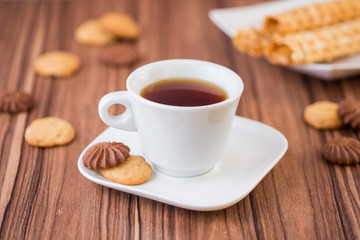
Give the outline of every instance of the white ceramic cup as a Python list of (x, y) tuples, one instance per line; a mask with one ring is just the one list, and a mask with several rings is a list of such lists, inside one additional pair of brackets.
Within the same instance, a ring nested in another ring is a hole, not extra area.
[[(211, 169), (214, 165), (224, 154), (238, 103), (243, 90), (243, 82), (237, 74), (229, 69), (220, 65), (204, 61), (185, 59), (176, 59), (155, 62), (142, 66), (130, 74), (127, 80), (127, 91), (112, 92), (102, 97), (98, 107), (99, 115), (103, 122), (112, 127), (124, 130), (138, 131), (140, 141), (145, 159), (151, 163), (155, 170), (170, 176), (181, 177), (191, 177), (205, 173)], [(140, 95), (141, 90), (148, 85), (158, 80), (180, 78), (201, 79), (215, 84), (224, 89), (228, 95), (227, 99), (218, 103), (204, 106), (188, 107), (174, 106), (156, 103), (146, 99)], [(123, 113), (117, 116), (110, 115), (108, 111), (109, 107), (115, 104), (125, 105), (126, 109)]]

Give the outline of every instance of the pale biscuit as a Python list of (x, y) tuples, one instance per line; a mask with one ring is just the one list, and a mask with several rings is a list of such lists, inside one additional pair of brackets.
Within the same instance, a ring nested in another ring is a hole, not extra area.
[(30, 145), (42, 147), (50, 147), (58, 145), (64, 145), (70, 142), (74, 139), (75, 135), (75, 131), (71, 124), (64, 120), (56, 117), (48, 117), (44, 118), (40, 118), (35, 120), (26, 128), (25, 133), (25, 139)]
[(102, 170), (98, 170), (100, 174), (101, 174), (106, 178), (111, 181), (126, 185), (136, 185), (141, 184), (147, 182), (150, 178), (152, 173), (152, 169), (150, 165), (145, 161), (143, 157), (139, 156), (134, 156), (132, 155), (122, 163), (114, 167), (107, 169)]
[(338, 114), (338, 104), (336, 103), (331, 102), (327, 101), (320, 101), (312, 104), (306, 107), (304, 111), (304, 118), (307, 123), (313, 127), (317, 129), (334, 129), (343, 126), (343, 122), (339, 115)]
[(118, 13), (108, 13), (103, 15), (100, 19), (101, 26), (107, 31), (122, 39), (128, 39), (133, 40), (138, 38), (140, 34), (140, 29), (138, 25), (133, 19), (132, 17), (126, 14)]
[(36, 59), (35, 64), (35, 70), (39, 75), (47, 77), (65, 77), (70, 76), (76, 72), (80, 67), (81, 63), (80, 58), (73, 54), (63, 51), (50, 51), (43, 54)]
[(112, 34), (106, 31), (102, 28), (100, 22), (94, 18), (83, 23), (76, 29), (75, 36), (75, 40), (79, 43), (84, 45), (95, 46), (103, 46), (111, 43), (115, 40), (115, 36)]

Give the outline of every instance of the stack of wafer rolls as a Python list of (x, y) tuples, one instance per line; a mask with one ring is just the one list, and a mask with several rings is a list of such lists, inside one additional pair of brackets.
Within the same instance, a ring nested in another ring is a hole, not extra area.
[(245, 52), (252, 56), (265, 56), (272, 63), (286, 66), (307, 63), (324, 62), (328, 62), (338, 58), (355, 54), (360, 52), (360, 0), (341, 0), (307, 6), (271, 16), (267, 16), (264, 20), (261, 29), (250, 28), (246, 29), (240, 29), (233, 39), (234, 46), (240, 51)]
[(291, 65), (303, 63), (328, 62), (340, 57), (351, 55), (360, 52), (360, 18), (319, 28), (313, 30), (290, 33), (283, 35), (275, 35), (272, 39), (266, 50), (266, 56), (269, 61), (276, 64), (287, 65)]
[(360, 0), (343, 0), (341, 1), (336, 1), (328, 2), (320, 4), (315, 4), (298, 8), (293, 10), (270, 16), (267, 16), (264, 20), (262, 26), (262, 31), (267, 34), (295, 32), (329, 25), (340, 22), (352, 19), (360, 16)]

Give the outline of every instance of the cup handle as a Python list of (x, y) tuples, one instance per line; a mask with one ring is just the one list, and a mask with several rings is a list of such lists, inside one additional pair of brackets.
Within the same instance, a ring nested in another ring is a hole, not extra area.
[[(124, 130), (132, 131), (136, 131), (137, 129), (134, 119), (132, 109), (127, 91), (120, 91), (116, 92), (112, 92), (105, 95), (101, 98), (98, 107), (98, 112), (100, 117), (103, 122), (111, 127)], [(108, 109), (115, 104), (120, 104), (126, 107), (125, 111), (121, 114), (116, 116), (109, 114)]]

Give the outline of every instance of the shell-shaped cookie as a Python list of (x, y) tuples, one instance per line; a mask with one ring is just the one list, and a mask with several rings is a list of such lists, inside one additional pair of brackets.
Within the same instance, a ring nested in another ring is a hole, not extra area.
[(28, 94), (24, 92), (20, 91), (12, 91), (14, 92), (7, 91), (9, 92), (5, 92), (0, 95), (0, 111), (14, 113), (25, 111), (26, 111), (33, 107), (34, 103), (32, 97)]
[(89, 148), (85, 153), (83, 157), (83, 162), (84, 166), (90, 169), (94, 169), (98, 170), (101, 169), (105, 169), (113, 167), (120, 163), (124, 162), (130, 155), (130, 148), (122, 143), (114, 142), (102, 142), (97, 144), (96, 144)]
[(360, 103), (354, 100), (349, 99), (345, 99), (340, 102), (339, 101), (338, 113), (339, 115), (343, 120), (346, 125), (349, 125), (353, 128), (360, 128)]
[(326, 143), (322, 149), (322, 154), (325, 159), (333, 163), (335, 163), (343, 165), (350, 165), (360, 163), (360, 142), (355, 139), (348, 137), (340, 137)]

